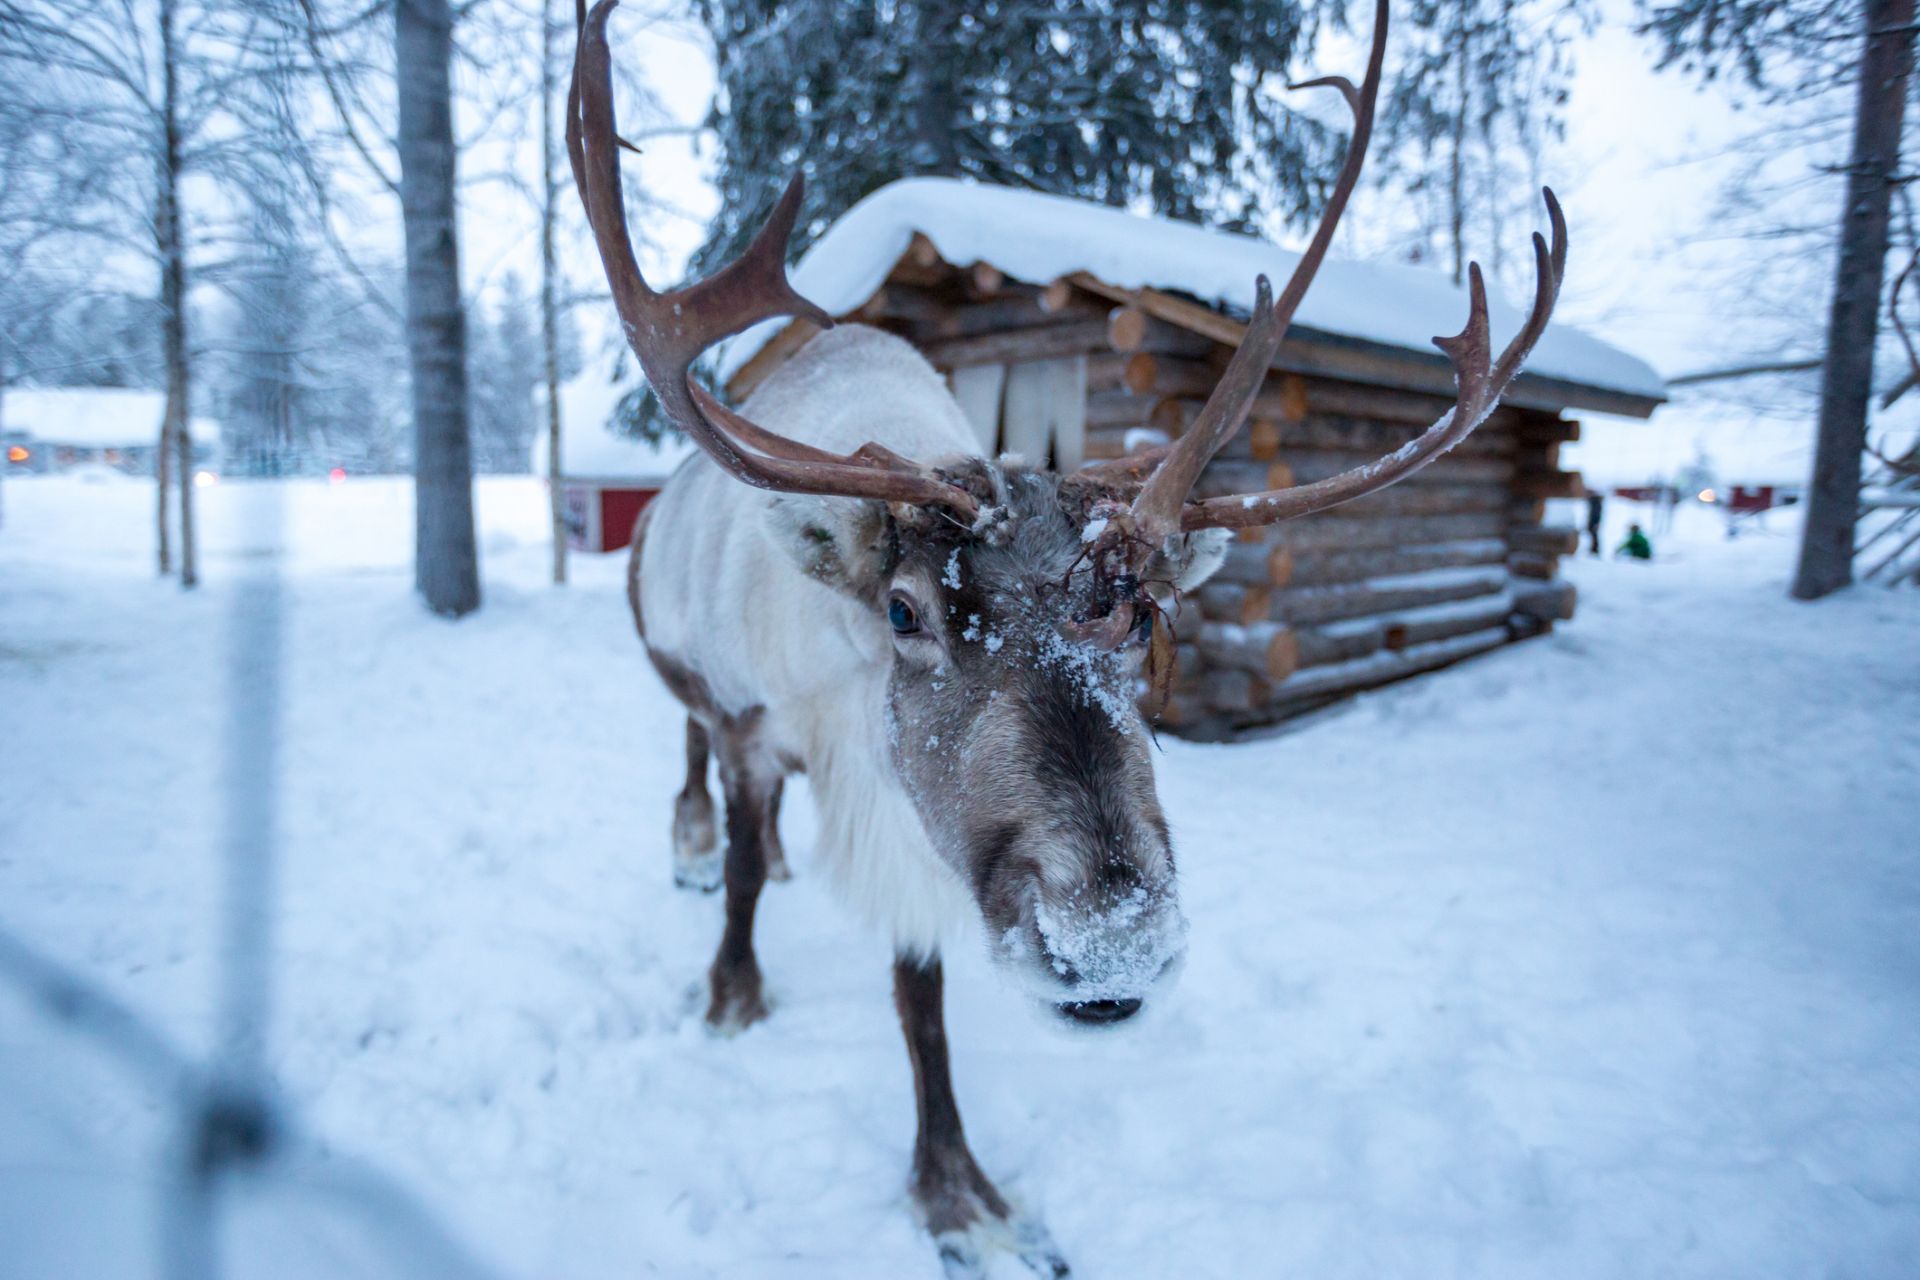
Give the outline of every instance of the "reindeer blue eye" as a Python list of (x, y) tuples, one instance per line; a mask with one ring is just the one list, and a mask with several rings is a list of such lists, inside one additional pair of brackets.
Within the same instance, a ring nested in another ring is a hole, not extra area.
[(896, 596), (890, 599), (888, 607), (888, 619), (896, 635), (911, 635), (920, 631), (920, 622), (917, 613), (912, 605), (902, 597)]

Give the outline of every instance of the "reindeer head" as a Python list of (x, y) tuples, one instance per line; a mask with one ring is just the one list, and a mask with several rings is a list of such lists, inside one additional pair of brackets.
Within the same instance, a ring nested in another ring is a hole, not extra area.
[(1034, 993), (1073, 1020), (1105, 1024), (1128, 1017), (1185, 946), (1167, 827), (1154, 790), (1148, 732), (1135, 703), (1144, 664), (1159, 678), (1172, 662), (1163, 610), (1216, 566), (1225, 531), (1301, 517), (1382, 489), (1450, 449), (1484, 420), (1546, 326), (1565, 266), (1565, 225), (1549, 191), (1552, 242), (1534, 235), (1538, 287), (1529, 318), (1497, 359), (1492, 353), (1481, 271), (1471, 268), (1468, 320), (1460, 335), (1434, 339), (1456, 370), (1455, 406), (1412, 442), (1381, 459), (1314, 484), (1256, 494), (1191, 500), (1200, 472), (1243, 423), (1358, 179), (1374, 114), (1386, 46), (1386, 0), (1379, 0), (1368, 70), (1361, 88), (1338, 76), (1309, 83), (1339, 89), (1355, 115), (1351, 144), (1317, 231), (1276, 303), (1263, 277), (1243, 339), (1201, 414), (1173, 445), (1066, 475), (973, 459), (936, 464), (905, 459), (874, 443), (840, 456), (768, 431), (722, 404), (688, 376), (693, 361), (710, 345), (766, 318), (790, 316), (830, 328), (832, 319), (791, 289), (783, 259), (802, 193), (797, 176), (743, 257), (708, 279), (667, 294), (651, 290), (639, 273), (625, 229), (605, 25), (616, 0), (601, 0), (581, 21), (567, 132), (570, 161), (626, 332), (665, 411), (715, 462), (744, 483), (803, 499), (777, 501), (808, 572), (867, 605), (876, 651), (889, 650), (890, 756), (931, 837), (974, 891), (994, 953)]

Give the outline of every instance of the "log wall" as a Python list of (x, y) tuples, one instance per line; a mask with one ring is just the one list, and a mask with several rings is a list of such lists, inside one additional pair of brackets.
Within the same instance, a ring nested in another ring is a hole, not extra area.
[[(1174, 686), (1162, 723), (1187, 736), (1216, 737), (1306, 711), (1354, 691), (1422, 672), (1549, 629), (1573, 614), (1574, 589), (1557, 577), (1558, 558), (1578, 550), (1577, 532), (1542, 524), (1547, 499), (1582, 494), (1579, 476), (1559, 467), (1560, 445), (1578, 438), (1579, 426), (1546, 409), (1503, 406), (1455, 450), (1392, 488), (1317, 516), (1239, 535), (1218, 575), (1182, 605)], [(1100, 462), (1178, 435), (1197, 413), (1232, 352), (1229, 346), (1068, 281), (1039, 285), (1007, 280), (989, 269), (951, 267), (911, 255), (857, 317), (907, 336), (944, 372), (1080, 356), (1085, 360), (1084, 458)], [(1257, 396), (1250, 421), (1208, 469), (1197, 490), (1226, 494), (1311, 482), (1379, 456), (1411, 440), (1451, 406), (1447, 398), (1424, 391), (1287, 371), (1319, 367), (1310, 360), (1282, 360)]]

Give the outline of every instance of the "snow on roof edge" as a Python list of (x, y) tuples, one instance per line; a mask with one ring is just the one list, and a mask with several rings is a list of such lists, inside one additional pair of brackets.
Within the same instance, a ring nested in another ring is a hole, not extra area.
[[(1084, 270), (1117, 287), (1171, 289), (1244, 312), (1251, 309), (1256, 275), (1284, 281), (1300, 254), (1259, 239), (1126, 212), (1082, 200), (944, 178), (909, 178), (891, 183), (858, 202), (811, 247), (792, 274), (796, 290), (834, 315), (844, 315), (871, 298), (919, 231), (953, 264), (987, 261), (1014, 278), (1039, 283)], [(1301, 327), (1430, 354), (1433, 334), (1457, 331), (1466, 313), (1466, 294), (1439, 273), (1414, 266), (1327, 259), (1294, 319)], [(1549, 326), (1525, 367), (1531, 374), (1636, 397), (1665, 399), (1665, 382), (1646, 362), (1565, 324)], [(788, 322), (778, 318), (750, 328), (726, 346), (720, 362), (721, 377), (728, 380)], [(1517, 330), (1524, 314), (1501, 298), (1489, 298), (1489, 318), (1496, 343)]]

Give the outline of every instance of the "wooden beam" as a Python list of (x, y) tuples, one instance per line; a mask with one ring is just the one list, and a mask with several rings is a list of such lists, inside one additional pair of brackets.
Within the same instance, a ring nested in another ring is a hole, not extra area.
[(1507, 589), (1510, 579), (1504, 564), (1477, 568), (1454, 568), (1320, 586), (1292, 586), (1273, 592), (1271, 617), (1296, 625), (1367, 616), (1488, 595)]
[(1198, 594), (1201, 611), (1205, 618), (1215, 621), (1248, 625), (1268, 618), (1273, 598), (1270, 588), (1225, 582), (1211, 582), (1204, 585)]
[(1292, 581), (1295, 565), (1291, 547), (1262, 542), (1235, 542), (1229, 545), (1225, 559), (1214, 580), (1252, 585), (1284, 586)]
[(1504, 564), (1508, 556), (1507, 543), (1497, 536), (1420, 545), (1365, 548), (1340, 547), (1316, 551), (1296, 551), (1292, 557), (1290, 585), (1297, 587), (1325, 585), (1442, 569)]
[(1304, 667), (1273, 689), (1274, 710), (1292, 711), (1319, 704), (1343, 694), (1378, 685), (1449, 664), (1502, 645), (1510, 639), (1506, 626), (1496, 626), (1426, 643), (1410, 645), (1396, 652), (1383, 649), (1366, 655), (1321, 666)]
[(1510, 521), (1503, 512), (1417, 516), (1391, 516), (1346, 520), (1333, 518), (1327, 513), (1285, 523), (1281, 536), (1299, 557), (1310, 551), (1402, 547), (1474, 539), (1503, 537)]
[(808, 341), (820, 331), (817, 325), (805, 320), (792, 320), (747, 361), (728, 381), (726, 388), (729, 397), (736, 403), (740, 402)]
[[(1292, 373), (1316, 374), (1364, 384), (1433, 392), (1452, 400), (1454, 388), (1451, 367), (1439, 351), (1428, 353), (1316, 330), (1297, 324), (1291, 327), (1275, 359), (1274, 367)], [(1247, 326), (1206, 305), (1152, 288), (1129, 289), (1111, 285), (1084, 271), (1069, 277), (1076, 286), (1236, 349), (1244, 339)], [(1646, 418), (1662, 400), (1522, 372), (1508, 388), (1503, 400), (1511, 405), (1556, 411), (1573, 405)]]
[(1513, 589), (1513, 610), (1543, 622), (1571, 620), (1577, 605), (1577, 589), (1571, 582), (1555, 580), (1551, 581), (1523, 581), (1515, 583)]
[(1523, 471), (1514, 476), (1512, 486), (1514, 493), (1529, 498), (1575, 498), (1583, 496), (1586, 492), (1580, 473), (1576, 471)]
[(1578, 554), (1583, 534), (1579, 529), (1565, 526), (1548, 526), (1532, 525), (1509, 528), (1507, 539), (1514, 552), (1543, 556), (1562, 556)]
[(1105, 345), (1107, 324), (1104, 319), (1094, 318), (1030, 328), (1011, 329), (929, 343), (922, 347), (923, 354), (937, 367), (944, 369), (987, 363), (1010, 364), (1089, 353)]
[(1249, 624), (1214, 623), (1202, 629), (1198, 641), (1199, 652), (1210, 666), (1244, 671), (1270, 681), (1284, 680), (1297, 668), (1299, 658), (1296, 638), (1286, 626), (1263, 620)]

